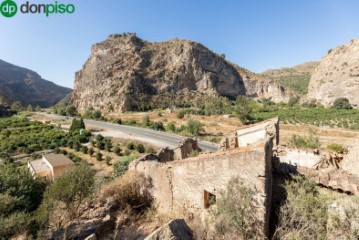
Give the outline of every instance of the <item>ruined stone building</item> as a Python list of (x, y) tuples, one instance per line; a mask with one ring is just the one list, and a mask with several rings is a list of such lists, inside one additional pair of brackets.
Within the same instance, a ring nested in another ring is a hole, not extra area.
[(229, 181), (235, 177), (239, 177), (245, 185), (254, 190), (257, 201), (257, 219), (262, 223), (264, 232), (268, 237), (269, 231), (270, 214), (272, 209), (272, 199), (273, 179), (272, 172), (285, 175), (292, 174), (301, 174), (330, 189), (337, 189), (352, 194), (359, 195), (359, 141), (345, 154), (330, 153), (326, 151), (294, 149), (279, 145), (279, 122), (277, 118), (239, 129), (223, 139), (220, 145), (220, 149), (215, 153), (204, 153), (197, 157), (189, 157), (192, 151), (200, 151), (196, 142), (192, 139), (183, 140), (179, 147), (173, 150), (168, 148), (162, 149), (159, 153), (148, 155), (131, 163), (130, 169), (143, 173), (153, 182), (150, 191), (153, 197), (155, 205), (160, 212), (193, 216), (205, 224), (208, 211), (221, 196), (221, 191), (225, 189)]
[[(263, 225), (263, 230), (267, 235), (269, 232), (269, 223), (271, 207), (272, 183), (272, 163), (273, 149), (278, 143), (278, 119), (274, 119), (247, 128), (241, 129), (224, 140), (221, 145), (221, 150), (215, 153), (210, 153), (202, 154), (198, 157), (188, 158), (188, 154), (194, 150), (198, 150), (198, 145), (191, 140), (183, 141), (178, 149), (173, 150), (169, 149), (163, 149), (157, 154), (151, 154), (146, 156), (131, 163), (130, 169), (143, 173), (151, 180), (153, 187), (149, 190), (154, 198), (155, 204), (158, 210), (165, 213), (183, 213), (191, 215), (205, 221), (206, 210), (220, 198), (220, 192), (225, 189), (229, 181), (235, 177), (239, 177), (244, 183), (255, 191), (258, 200), (257, 213), (258, 219)], [(180, 154), (180, 158), (173, 159)]]

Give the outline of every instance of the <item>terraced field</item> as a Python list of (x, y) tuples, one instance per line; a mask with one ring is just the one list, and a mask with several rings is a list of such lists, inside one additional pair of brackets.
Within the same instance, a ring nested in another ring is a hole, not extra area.
[(271, 108), (266, 111), (256, 111), (253, 113), (253, 117), (258, 120), (263, 120), (278, 116), (282, 123), (293, 124), (306, 124), (321, 127), (333, 127), (349, 129), (354, 130), (359, 130), (359, 111), (354, 109), (350, 110), (345, 110), (318, 108), (295, 108), (285, 107), (281, 108), (276, 106)]

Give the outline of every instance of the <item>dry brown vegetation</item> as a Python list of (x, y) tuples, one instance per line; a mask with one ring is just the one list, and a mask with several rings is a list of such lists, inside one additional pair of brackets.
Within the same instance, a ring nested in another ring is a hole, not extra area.
[(104, 203), (110, 198), (114, 202), (116, 207), (121, 210), (125, 210), (131, 212), (133, 211), (138, 212), (151, 207), (152, 201), (149, 193), (144, 189), (150, 189), (152, 182), (142, 174), (136, 172), (128, 171), (122, 176), (113, 181), (103, 188), (100, 192), (100, 200)]
[(199, 121), (204, 125), (204, 129), (206, 133), (210, 133), (214, 135), (226, 135), (237, 129), (240, 126), (242, 126), (241, 122), (236, 118), (234, 117), (228, 119), (223, 117), (222, 115), (216, 116), (208, 116), (198, 115), (186, 114), (184, 118), (181, 119), (177, 118), (177, 113), (170, 113), (166, 111), (152, 111), (150, 112), (138, 112), (119, 114), (113, 114), (106, 116), (109, 118), (120, 118), (123, 120), (135, 120), (139, 123), (142, 123), (144, 116), (149, 116), (150, 120), (155, 122), (161, 121), (165, 125), (172, 121), (176, 123), (176, 127), (187, 124), (187, 120), (190, 118)]

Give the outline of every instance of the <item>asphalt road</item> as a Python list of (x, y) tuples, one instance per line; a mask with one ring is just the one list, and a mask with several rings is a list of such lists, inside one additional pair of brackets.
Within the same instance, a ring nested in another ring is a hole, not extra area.
[[(185, 137), (165, 132), (157, 131), (149, 129), (130, 126), (122, 125), (111, 123), (99, 121), (84, 119), (85, 124), (91, 126), (98, 128), (104, 129), (112, 132), (116, 132), (129, 138), (151, 143), (160, 147), (167, 147), (174, 148), (178, 146), (178, 143)], [(218, 144), (213, 143), (207, 141), (199, 140), (199, 144), (200, 148), (204, 151), (215, 152), (219, 148)], [(66, 117), (58, 115), (52, 114), (40, 113), (36, 113), (53, 119), (62, 120), (72, 120), (72, 117)]]

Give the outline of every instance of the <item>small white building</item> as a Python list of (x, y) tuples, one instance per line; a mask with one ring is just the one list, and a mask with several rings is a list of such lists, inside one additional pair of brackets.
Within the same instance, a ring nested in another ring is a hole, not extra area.
[(34, 177), (40, 177), (45, 178), (48, 180), (53, 180), (57, 177), (61, 175), (65, 171), (74, 167), (75, 167), (75, 163), (63, 154), (47, 154), (49, 155), (45, 155), (40, 159), (28, 162), (28, 167), (31, 173)]

